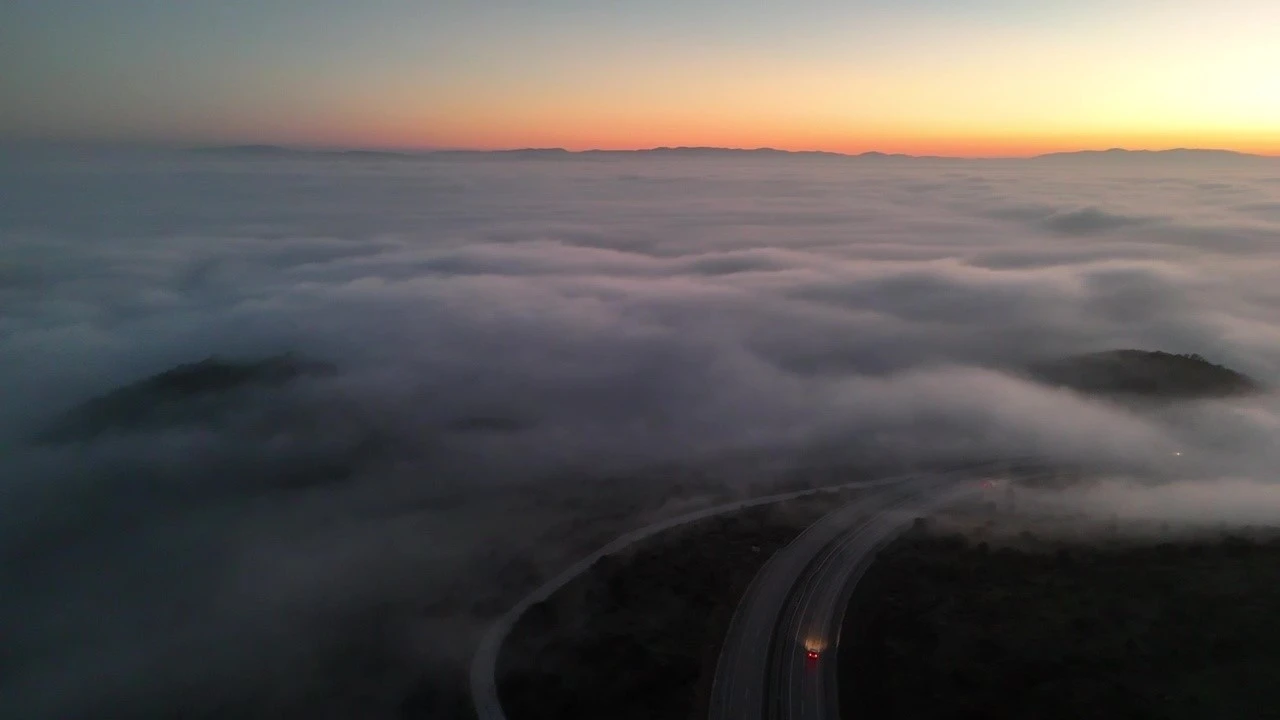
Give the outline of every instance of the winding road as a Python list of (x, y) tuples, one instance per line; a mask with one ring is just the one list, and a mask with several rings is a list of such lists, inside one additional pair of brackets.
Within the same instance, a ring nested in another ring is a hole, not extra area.
[[(770, 716), (802, 720), (839, 718), (836, 653), (844, 614), (856, 583), (873, 561), (876, 553), (909, 526), (913, 518), (930, 513), (937, 508), (978, 492), (972, 485), (934, 484), (920, 487), (918, 492), (901, 498), (875, 516), (856, 526), (829, 546), (811, 563), (795, 588), (793, 597), (772, 644), (770, 653), (773, 705)], [(817, 660), (811, 660), (807, 654), (810, 649), (820, 652)]]
[(600, 559), (624, 550), (634, 544), (666, 530), (718, 515), (735, 512), (750, 508), (847, 488), (870, 488), (901, 482), (903, 478), (893, 477), (867, 481), (859, 481), (749, 499), (707, 508), (649, 525), (625, 534), (574, 564), (536, 589), (491, 625), (483, 637), (473, 657), (470, 669), (470, 688), (477, 717), (481, 720), (506, 720), (498, 694), (496, 673), (498, 655), (507, 636), (523, 614), (534, 605), (547, 599), (558, 590), (586, 571)]
[(850, 488), (880, 489), (821, 518), (768, 560), (755, 577), (735, 612), (720, 656), (712, 692), (710, 717), (714, 720), (749, 720), (766, 716), (766, 699), (774, 709), (768, 717), (827, 718), (835, 707), (834, 662), (819, 662), (815, 673), (805, 654), (805, 642), (834, 645), (833, 627), (836, 632), (856, 574), (861, 575), (873, 554), (916, 516), (977, 489), (975, 483), (957, 487), (956, 477), (1007, 464), (1007, 460), (968, 464), (938, 473), (920, 473), (845, 483), (744, 500), (708, 508), (640, 528), (619, 537), (540, 586), (492, 624), (480, 642), (470, 668), (470, 686), (477, 717), (481, 720), (506, 720), (497, 691), (497, 660), (502, 644), (521, 616), (532, 606), (543, 601), (590, 568), (595, 562), (663, 531), (714, 516), (821, 493)]
[[(713, 685), (709, 713), (711, 720), (832, 720), (839, 717), (839, 689), (836, 661), (843, 617), (854, 589), (878, 552), (919, 517), (929, 515), (943, 506), (980, 496), (983, 491), (981, 468), (968, 468), (903, 481), (864, 497), (821, 518), (769, 560), (752, 581), (733, 618), (722, 648)], [(1016, 474), (1022, 479), (1036, 477), (1039, 473), (1022, 467)], [(1007, 464), (997, 469), (1006, 474), (1016, 466)]]
[[(721, 653), (713, 685), (709, 716), (713, 720), (748, 720), (766, 717), (827, 718), (835, 696), (834, 664), (822, 655), (836, 645), (836, 633), (852, 575), (860, 574), (878, 549), (894, 537), (919, 512), (924, 512), (957, 496), (955, 479), (941, 475), (904, 480), (824, 516), (771, 558), (755, 576), (732, 619)], [(819, 654), (816, 659), (809, 656), (810, 649)]]

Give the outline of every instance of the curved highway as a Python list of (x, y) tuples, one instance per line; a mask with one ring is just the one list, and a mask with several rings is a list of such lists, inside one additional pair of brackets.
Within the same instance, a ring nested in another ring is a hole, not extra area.
[[(843, 617), (854, 587), (881, 549), (908, 527), (912, 519), (978, 491), (973, 485), (945, 486), (935, 483), (899, 500), (878, 515), (853, 529), (827, 548), (810, 566), (793, 593), (793, 600), (778, 629), (770, 654), (774, 716), (801, 720), (813, 720), (839, 717), (836, 653)], [(819, 653), (817, 658), (810, 659), (809, 650)]]
[(734, 615), (722, 648), (713, 685), (709, 715), (712, 720), (754, 720), (760, 718), (795, 720), (828, 720), (839, 717), (836, 654), (843, 616), (856, 584), (879, 551), (910, 525), (913, 519), (980, 492), (980, 482), (957, 482), (957, 476), (981, 470), (976, 467), (905, 481), (827, 514), (772, 557), (757, 574)]
[[(754, 578), (733, 617), (721, 651), (712, 689), (709, 716), (712, 720), (750, 720), (776, 714), (772, 710), (804, 702), (819, 679), (803, 669), (813, 664), (806, 651), (815, 649), (820, 655), (829, 643), (825, 632), (809, 634), (817, 608), (836, 602), (830, 596), (833, 575), (852, 572), (858, 558), (872, 554), (901, 521), (899, 509), (912, 500), (944, 486), (944, 477), (914, 477), (843, 507), (821, 518), (770, 558)], [(778, 667), (788, 667), (791, 660), (800, 661), (803, 684), (799, 688), (773, 687), (783, 683)]]
[(498, 655), (507, 636), (521, 616), (532, 606), (547, 599), (558, 590), (586, 571), (601, 558), (619, 552), (636, 543), (668, 529), (718, 515), (734, 512), (749, 508), (847, 488), (871, 488), (895, 484), (916, 476), (908, 475), (865, 481), (857, 481), (749, 499), (716, 506), (679, 516), (629, 532), (574, 564), (535, 590), (493, 623), (483, 637), (473, 657), (470, 669), (470, 688), (477, 717), (481, 720), (506, 720), (498, 694), (496, 673)]
[[(532, 606), (545, 600), (603, 558), (668, 529), (718, 515), (820, 493), (849, 488), (886, 488), (829, 514), (804, 531), (792, 543), (769, 559), (752, 583), (734, 615), (717, 668), (713, 689), (711, 717), (741, 720), (761, 717), (764, 707), (765, 688), (769, 677), (769, 650), (782, 613), (811, 560), (839, 538), (848, 536), (850, 524), (892, 508), (902, 509), (901, 503), (948, 487), (945, 478), (1007, 464), (1008, 460), (971, 463), (931, 475), (916, 473), (865, 481), (856, 481), (733, 502), (682, 515), (629, 532), (581, 560), (533, 591), (490, 626), (477, 648), (470, 667), (470, 687), (477, 717), (481, 720), (506, 720), (498, 694), (496, 671), (500, 648), (519, 618)], [(850, 568), (846, 561), (869, 547), (863, 544), (832, 558), (827, 565), (834, 573)], [(888, 520), (880, 520), (881, 545), (896, 525), (881, 527)], [(832, 581), (830, 575), (816, 585), (823, 588)], [(814, 607), (826, 608), (830, 603), (824, 601)], [(898, 514), (884, 516), (900, 519)]]

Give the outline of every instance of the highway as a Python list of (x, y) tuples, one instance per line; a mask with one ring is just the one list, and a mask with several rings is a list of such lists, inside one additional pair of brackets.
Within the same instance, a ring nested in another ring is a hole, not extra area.
[[(751, 583), (731, 621), (719, 659), (713, 684), (709, 712), (711, 720), (832, 720), (839, 717), (839, 692), (836, 661), (843, 617), (855, 587), (877, 553), (920, 516), (927, 516), (941, 507), (982, 493), (981, 474), (981, 466), (920, 476), (887, 486), (823, 517), (766, 562)], [(1018, 475), (1025, 478), (1038, 474), (1024, 470)]]
[(873, 488), (893, 485), (916, 476), (908, 475), (845, 483), (743, 500), (707, 508), (652, 524), (627, 533), (574, 564), (536, 589), (490, 625), (473, 656), (469, 674), (471, 693), (477, 717), (481, 720), (506, 720), (498, 693), (496, 672), (498, 656), (504, 641), (521, 616), (532, 606), (547, 599), (558, 590), (586, 571), (601, 558), (621, 551), (636, 543), (669, 529), (718, 515), (736, 512), (752, 507), (776, 503), (825, 492), (848, 488)]
[[(847, 583), (839, 581), (857, 570), (860, 560), (868, 558), (892, 537), (895, 529), (911, 520), (903, 510), (931, 495), (951, 495), (946, 489), (955, 483), (944, 475), (907, 478), (822, 517), (769, 559), (754, 578), (734, 614), (721, 652), (712, 689), (709, 716), (712, 720), (750, 720), (754, 718), (790, 716), (780, 710), (797, 705), (813, 712), (822, 712), (814, 698), (827, 692), (822, 679), (807, 656), (807, 649), (835, 649), (826, 624), (819, 617), (830, 615)], [(792, 661), (799, 663), (799, 679), (790, 673)], [(787, 686), (788, 681), (798, 679), (796, 687)], [(795, 717), (825, 717), (806, 713)], [(818, 667), (835, 664), (819, 660)]]
[[(845, 488), (880, 489), (821, 518), (768, 560), (752, 582), (736, 610), (718, 662), (711, 703), (712, 720), (748, 720), (763, 716), (768, 683), (785, 685), (782, 669), (788, 658), (805, 660), (798, 638), (828, 638), (832, 606), (843, 612), (843, 604), (829, 595), (835, 587), (847, 598), (852, 586), (847, 577), (859, 569), (859, 558), (867, 559), (913, 517), (912, 510), (924, 511), (954, 499), (957, 476), (1008, 465), (1009, 460), (967, 464), (935, 473), (919, 473), (845, 483), (744, 500), (708, 508), (655, 523), (624, 534), (540, 586), (490, 625), (474, 654), (470, 668), (470, 688), (477, 717), (481, 720), (507, 720), (497, 691), (497, 661), (503, 642), (521, 616), (532, 606), (543, 601), (587, 570), (598, 560), (666, 530), (718, 515)], [(790, 647), (793, 652), (778, 654), (769, 652), (782, 615), (803, 579), (807, 599), (787, 635), (779, 635), (778, 648)], [(812, 692), (835, 693), (835, 680), (821, 681), (809, 674), (792, 690), (780, 688), (767, 694), (804, 704)], [(811, 565), (826, 569), (815, 578), (805, 574)], [(819, 665), (835, 671), (833, 661)], [(795, 717), (826, 717), (806, 713)], [(820, 556), (827, 562), (811, 563)]]
[[(773, 682), (769, 716), (799, 720), (839, 718), (836, 654), (843, 618), (854, 587), (873, 561), (877, 552), (908, 527), (915, 517), (929, 514), (937, 508), (978, 492), (976, 484), (936, 483), (917, 486), (918, 492), (902, 497), (877, 515), (857, 525), (829, 546), (811, 563), (795, 588), (791, 602), (778, 629), (769, 657)], [(807, 652), (810, 648), (819, 651), (819, 659), (810, 661)]]

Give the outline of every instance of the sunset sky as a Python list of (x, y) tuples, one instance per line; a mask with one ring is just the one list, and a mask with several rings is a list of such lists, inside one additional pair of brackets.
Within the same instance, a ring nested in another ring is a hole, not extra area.
[(355, 147), (436, 148), (566, 147), (572, 149), (698, 145), (979, 155), (1019, 155), (1086, 148), (1218, 147), (1280, 155), (1280, 3), (1275, 0), (411, 0), (118, 0), (98, 2), (16, 0), (0, 5), (0, 135), (6, 139), (122, 140), (172, 143), (249, 142)]

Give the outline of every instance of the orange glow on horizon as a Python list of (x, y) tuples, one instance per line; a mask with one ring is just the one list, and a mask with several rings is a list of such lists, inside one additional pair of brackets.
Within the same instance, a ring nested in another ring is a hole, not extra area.
[(554, 146), (572, 150), (635, 150), (669, 145), (828, 151), (855, 154), (868, 151), (958, 157), (1011, 157), (1115, 147), (1146, 151), (1190, 146), (1280, 156), (1280, 73), (1280, 45), (1260, 23), (1241, 24), (1231, 17), (1216, 20), (1220, 41), (1206, 42), (1204, 18), (1161, 15), (1162, 34), (1138, 37), (1121, 25), (1089, 34), (1087, 45), (1077, 35), (1028, 35), (1013, 28), (992, 28), (986, 36), (957, 36), (942, 27), (906, 39), (891, 51), (868, 53), (836, 43), (819, 53), (769, 54), (756, 45), (728, 46), (681, 45), (666, 54), (644, 44), (588, 47), (601, 62), (581, 63), (579, 45), (566, 55), (552, 47), (541, 47), (537, 69), (512, 62), (447, 75), (389, 74), (355, 84), (299, 122), (296, 111), (283, 111), (239, 125), (235, 135), (248, 141), (398, 149), (442, 148), (491, 150)]
[(437, 149), (498, 150), (529, 148), (564, 148), (568, 150), (634, 150), (664, 147), (770, 148), (793, 151), (823, 151), (852, 154), (870, 151), (951, 157), (1022, 157), (1047, 153), (1122, 148), (1133, 150), (1163, 150), (1175, 148), (1218, 149), (1280, 157), (1280, 124), (1271, 128), (1248, 127), (1234, 128), (1192, 127), (1155, 131), (1137, 127), (1051, 128), (1042, 130), (974, 127), (956, 128), (859, 124), (829, 120), (818, 122), (803, 118), (765, 119), (756, 122), (722, 123), (719, 118), (672, 118), (643, 115), (589, 116), (585, 119), (538, 117), (511, 119), (501, 112), (481, 118), (425, 117), (413, 112), (401, 117), (371, 124), (368, 117), (334, 118), (338, 122), (318, 123), (299, 134), (296, 128), (272, 128), (275, 132), (248, 132), (251, 128), (240, 128), (243, 139), (288, 144), (410, 150)]
[[(503, 150), (530, 148), (562, 148), (572, 151), (599, 150), (627, 151), (666, 147), (770, 148), (789, 151), (825, 151), (852, 155), (869, 151), (950, 157), (1027, 157), (1046, 153), (1121, 148), (1132, 150), (1164, 150), (1176, 148), (1218, 149), (1280, 157), (1280, 133), (1207, 131), (1178, 133), (1105, 132), (1036, 134), (861, 131), (823, 131), (802, 127), (759, 130), (721, 128), (649, 129), (622, 127), (602, 129), (595, 128), (531, 131), (478, 128), (456, 133), (423, 133), (413, 128), (399, 127), (323, 132), (301, 140), (306, 144), (411, 150), (436, 149)], [(295, 136), (281, 141), (299, 142)]]
[[(582, 99), (577, 103), (526, 104), (513, 109), (507, 102), (477, 103), (464, 107), (424, 108), (412, 99), (371, 93), (367, 103), (345, 106), (302, 127), (286, 120), (269, 126), (245, 122), (222, 140), (336, 147), (409, 150), (434, 149), (503, 150), (525, 148), (564, 148), (568, 150), (632, 150), (667, 147), (771, 148), (794, 151), (812, 150), (854, 154), (870, 151), (954, 157), (1011, 157), (1119, 147), (1134, 150), (1162, 150), (1176, 148), (1219, 149), (1280, 157), (1280, 121), (1267, 123), (1262, 113), (1246, 122), (1189, 118), (1182, 122), (1145, 123), (1139, 115), (1094, 120), (1029, 118), (1025, 122), (1012, 113), (992, 114), (992, 118), (921, 118), (922, 112), (890, 117), (859, 117), (838, 107), (826, 110), (797, 102), (784, 106), (799, 109), (778, 111), (755, 100), (738, 109), (708, 109), (705, 105), (648, 107), (602, 105)], [(371, 112), (375, 107), (394, 107), (395, 111)]]
[[(184, 3), (144, 3), (120, 13), (35, 2), (20, 15), (13, 99), (0, 114), (0, 137), (199, 144), (223, 142), (397, 149), (562, 147), (570, 150), (700, 146), (981, 157), (1005, 157), (1087, 149), (1198, 147), (1280, 156), (1280, 3), (1275, 0), (1049, 0), (1045, 2), (753, 3), (732, 6), (712, 0), (620, 4), (479, 2), (430, 3), (309, 3), (295, 14), (270, 10), (233, 12), (213, 23)], [(146, 27), (135, 44), (117, 40)]]

